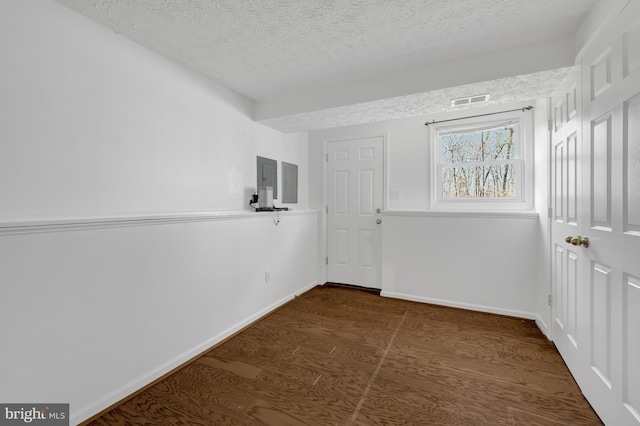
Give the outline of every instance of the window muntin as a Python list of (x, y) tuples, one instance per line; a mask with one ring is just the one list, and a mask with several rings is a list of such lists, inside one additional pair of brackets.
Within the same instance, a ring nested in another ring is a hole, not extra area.
[(474, 129), (455, 132), (448, 132), (439, 136), (440, 141), (441, 197), (447, 199), (470, 198), (508, 198), (513, 199), (517, 197), (517, 154), (519, 142), (518, 123), (509, 123), (499, 127), (486, 129)]
[(511, 116), (496, 120), (465, 120), (456, 124), (448, 123), (432, 127), (431, 138), (433, 146), (433, 160), (432, 208), (438, 209), (489, 210), (527, 210), (525, 191), (525, 159), (527, 151), (526, 134), (527, 119)]

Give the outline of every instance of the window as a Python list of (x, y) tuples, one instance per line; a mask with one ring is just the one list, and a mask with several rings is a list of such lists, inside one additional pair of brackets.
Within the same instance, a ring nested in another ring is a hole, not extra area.
[(525, 173), (527, 166), (525, 160), (530, 157), (527, 152), (527, 132), (528, 122), (520, 112), (520, 116), (500, 116), (491, 120), (467, 119), (453, 122), (434, 124), (431, 133), (433, 163), (432, 206), (436, 209), (491, 210), (526, 210), (530, 208), (528, 198), (530, 190), (526, 187), (531, 180)]

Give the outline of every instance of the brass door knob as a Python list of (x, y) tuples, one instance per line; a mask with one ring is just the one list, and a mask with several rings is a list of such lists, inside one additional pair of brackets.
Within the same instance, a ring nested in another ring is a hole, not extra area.
[(568, 236), (565, 238), (565, 242), (569, 243), (575, 246), (579, 246), (581, 245), (588, 249), (589, 245), (589, 237), (575, 236), (577, 237)]

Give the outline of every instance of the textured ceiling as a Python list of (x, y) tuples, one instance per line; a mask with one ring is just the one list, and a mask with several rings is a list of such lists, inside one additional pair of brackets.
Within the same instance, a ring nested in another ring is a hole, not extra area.
[(60, 3), (165, 56), (185, 65), (254, 101), (273, 99), (298, 87), (318, 81), (344, 84), (355, 77), (350, 72), (384, 63), (390, 69), (450, 59), (466, 43), (487, 36), (496, 41), (482, 48), (490, 50), (574, 31), (596, 0), (55, 0)]
[[(570, 68), (560, 68), (547, 71), (477, 83), (369, 102), (262, 120), (261, 123), (284, 132), (292, 132), (314, 130), (396, 119), (428, 115), (449, 111), (479, 108), (487, 106), (520, 103), (548, 96), (557, 87), (564, 76), (569, 72)], [(471, 95), (469, 94), (490, 94), (490, 101), (470, 106), (451, 107), (451, 100)]]

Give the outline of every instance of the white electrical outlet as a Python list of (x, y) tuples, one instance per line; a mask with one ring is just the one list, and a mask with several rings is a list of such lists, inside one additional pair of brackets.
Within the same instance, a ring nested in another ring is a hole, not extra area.
[(265, 283), (270, 283), (270, 270), (266, 270), (265, 273)]

